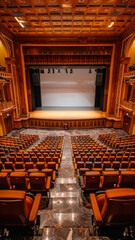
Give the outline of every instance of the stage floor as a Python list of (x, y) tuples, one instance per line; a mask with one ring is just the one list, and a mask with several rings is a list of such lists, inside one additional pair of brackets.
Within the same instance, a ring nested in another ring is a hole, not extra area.
[(36, 110), (32, 112), (30, 112), (30, 118), (36, 119), (40, 119), (57, 120), (72, 120), (93, 119), (104, 118), (105, 116), (105, 112), (99, 111), (83, 111), (85, 110), (79, 111), (72, 111), (74, 110), (68, 111), (50, 111)]

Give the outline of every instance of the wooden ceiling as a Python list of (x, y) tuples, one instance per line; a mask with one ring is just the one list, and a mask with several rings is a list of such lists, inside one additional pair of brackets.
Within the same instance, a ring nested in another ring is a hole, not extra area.
[[(33, 35), (37, 36), (48, 35), (48, 36), (55, 35), (64, 36), (71, 35), (91, 36), (91, 34), (98, 34), (107, 35), (111, 34), (115, 35), (119, 35), (125, 31), (130, 26), (135, 23), (135, 0), (0, 0), (0, 25), (10, 32), (16, 36), (26, 36), (28, 35), (33, 36)], [(19, 23), (16, 21), (15, 16), (22, 23), (24, 27), (21, 27)], [(108, 25), (113, 22), (114, 22), (113, 26), (109, 28)]]

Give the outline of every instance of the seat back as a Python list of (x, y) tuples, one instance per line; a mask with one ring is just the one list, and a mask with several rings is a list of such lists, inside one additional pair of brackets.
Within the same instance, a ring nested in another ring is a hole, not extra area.
[(15, 187), (16, 190), (25, 190), (27, 189), (26, 180), (26, 173), (24, 172), (12, 172), (10, 175), (10, 179), (11, 185)]
[(14, 169), (13, 164), (12, 162), (5, 162), (5, 169), (9, 169), (13, 170)]
[(80, 161), (82, 162), (77, 162), (77, 169), (84, 168), (84, 162)]
[(55, 170), (56, 170), (56, 163), (54, 162), (48, 162), (48, 168)]
[(99, 188), (100, 178), (100, 172), (98, 171), (89, 171), (85, 172), (84, 180), (85, 186), (85, 190), (95, 190)]
[(135, 172), (133, 171), (122, 171), (120, 177), (120, 184), (119, 182), (120, 186), (121, 187), (134, 187), (135, 183)]
[(9, 189), (10, 187), (10, 183), (8, 177), (8, 173), (2, 173), (1, 171), (0, 176), (0, 187), (1, 191), (3, 189)]
[(105, 199), (103, 207), (101, 213), (103, 220), (103, 222), (107, 225), (127, 225), (134, 222), (133, 221), (135, 216), (135, 190), (133, 189), (128, 189), (124, 188), (126, 189), (114, 189), (106, 190), (105, 195)]
[(36, 190), (42, 191), (46, 189), (45, 180), (46, 180), (45, 177), (45, 173), (30, 173), (29, 177), (30, 175), (30, 182), (31, 190), (37, 191)]
[(102, 172), (103, 174), (103, 187), (106, 188), (114, 188), (115, 186), (116, 184), (117, 186), (119, 176), (119, 172), (117, 171), (104, 171)]
[(45, 162), (37, 162), (36, 164), (36, 168), (40, 170), (44, 169), (45, 165)]
[(0, 225), (8, 226), (9, 225), (25, 225), (25, 224), (27, 221), (26, 208), (25, 203), (26, 197), (26, 193), (22, 191), (6, 190), (1, 190), (0, 193)]
[(120, 167), (120, 162), (118, 161), (114, 161), (112, 166), (113, 168), (118, 170)]

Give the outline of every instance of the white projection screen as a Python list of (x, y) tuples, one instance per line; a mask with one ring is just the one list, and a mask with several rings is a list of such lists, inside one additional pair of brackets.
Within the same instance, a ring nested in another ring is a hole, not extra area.
[(40, 79), (41, 95), (42, 107), (94, 107), (95, 101), (95, 88), (96, 74), (95, 69), (92, 69), (90, 74), (89, 72), (89, 68), (72, 68), (74, 73), (70, 74), (70, 69), (68, 69), (68, 73), (66, 73), (66, 69), (62, 68), (60, 70), (61, 74), (58, 74), (58, 71), (55, 67), (54, 73), (52, 73), (52, 69), (50, 69), (50, 73), (48, 75), (48, 69), (44, 69), (44, 73), (40, 73)]

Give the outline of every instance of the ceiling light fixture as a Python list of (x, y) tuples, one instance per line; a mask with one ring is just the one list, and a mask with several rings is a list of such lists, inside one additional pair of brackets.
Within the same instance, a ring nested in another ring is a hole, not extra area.
[(111, 22), (108, 26), (109, 28), (113, 26), (114, 22)]
[(24, 28), (24, 26), (19, 20), (16, 16), (15, 18), (18, 23), (19, 23), (22, 28)]

